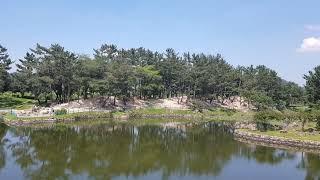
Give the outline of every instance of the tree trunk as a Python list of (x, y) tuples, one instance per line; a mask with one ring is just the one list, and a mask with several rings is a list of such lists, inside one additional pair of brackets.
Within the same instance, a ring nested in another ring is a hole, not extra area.
[(88, 99), (88, 92), (87, 94), (88, 89), (86, 87), (84, 90), (84, 99)]
[(127, 98), (123, 97), (123, 103), (125, 107), (126, 105), (126, 99)]

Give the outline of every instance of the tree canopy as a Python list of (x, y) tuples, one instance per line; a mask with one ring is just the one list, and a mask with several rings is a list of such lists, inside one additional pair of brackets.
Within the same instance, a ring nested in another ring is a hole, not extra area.
[[(30, 92), (40, 103), (49, 101), (66, 102), (75, 98), (87, 98), (94, 95), (108, 96), (123, 100), (124, 104), (135, 97), (142, 99), (177, 97), (186, 96), (190, 99), (198, 99), (210, 102), (215, 101), (223, 102), (227, 99), (237, 96), (259, 108), (272, 107), (280, 109), (294, 104), (303, 102), (304, 89), (295, 83), (286, 81), (279, 77), (275, 71), (262, 65), (245, 67), (241, 66), (235, 67), (228, 63), (222, 55), (218, 54), (213, 55), (209, 54), (185, 52), (181, 55), (172, 48), (168, 48), (163, 53), (146, 49), (142, 47), (126, 49), (119, 48), (115, 45), (103, 44), (100, 48), (94, 49), (94, 55), (77, 55), (58, 44), (52, 44), (49, 48), (38, 44), (27, 53), (24, 58), (19, 60), (17, 67), (17, 71), (10, 74), (8, 71), (12, 63), (6, 49), (0, 45), (0, 83), (1, 91), (8, 91), (19, 92), (23, 95)], [(306, 76), (308, 97), (312, 101), (319, 100), (320, 89), (317, 79), (320, 67)]]
[(9, 86), (10, 80), (9, 72), (7, 72), (11, 69), (10, 65), (13, 63), (9, 57), (8, 52), (7, 54), (7, 49), (1, 45), (0, 46), (0, 92), (1, 92), (9, 90)]

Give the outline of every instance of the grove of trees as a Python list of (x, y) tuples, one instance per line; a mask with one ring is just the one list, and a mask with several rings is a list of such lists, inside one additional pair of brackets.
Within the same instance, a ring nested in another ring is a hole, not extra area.
[(48, 101), (65, 102), (78, 98), (87, 98), (94, 95), (113, 97), (121, 100), (125, 103), (134, 98), (149, 99), (187, 96), (188, 100), (195, 99), (209, 101), (222, 101), (237, 96), (259, 108), (270, 107), (282, 109), (295, 104), (303, 103), (307, 100), (314, 102), (320, 100), (320, 83), (319, 79), (320, 67), (316, 68), (316, 72), (312, 72), (304, 77), (307, 81), (306, 90), (308, 100), (305, 96), (304, 88), (292, 82), (285, 81), (273, 70), (262, 65), (245, 67), (241, 66), (235, 67), (229, 64), (220, 54), (212, 55), (189, 53), (180, 54), (170, 48), (163, 53), (143, 48), (122, 49), (114, 45), (103, 44), (100, 48), (95, 49), (92, 57), (85, 55), (77, 55), (67, 50), (59, 44), (53, 44), (49, 47), (45, 47), (38, 44), (32, 49), (17, 63), (17, 71), (9, 73), (11, 62), (6, 48), (0, 46), (0, 92), (11, 91), (20, 93), (23, 97), (26, 93), (30, 94), (41, 103), (47, 103)]

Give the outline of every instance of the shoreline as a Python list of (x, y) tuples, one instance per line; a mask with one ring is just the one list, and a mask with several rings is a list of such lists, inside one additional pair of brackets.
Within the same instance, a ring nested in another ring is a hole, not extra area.
[[(89, 121), (101, 120), (110, 121), (129, 123), (139, 123), (146, 124), (150, 123), (159, 124), (177, 122), (191, 123), (194, 122), (215, 122), (220, 123), (224, 126), (231, 129), (233, 133), (234, 139), (241, 142), (258, 144), (259, 145), (274, 147), (278, 147), (288, 149), (296, 149), (301, 150), (308, 149), (320, 153), (320, 140), (315, 141), (311, 140), (299, 139), (268, 135), (257, 132), (251, 132), (252, 130), (256, 130), (256, 124), (251, 120), (243, 121), (245, 120), (228, 120), (227, 116), (215, 116), (195, 114), (140, 114), (138, 117), (130, 118), (130, 114), (126, 113), (122, 114), (105, 113), (97, 112), (93, 112), (87, 113), (76, 113), (53, 117), (29, 118), (11, 119), (4, 117), (2, 123), (12, 127), (30, 126), (37, 125), (45, 124), (66, 123), (70, 123), (80, 121), (84, 122)], [(170, 121), (166, 121), (165, 119), (171, 119)]]
[(101, 119), (105, 120), (128, 121), (133, 121), (137, 119), (175, 119), (173, 120), (180, 119), (190, 120), (192, 121), (196, 119), (199, 119), (204, 118), (198, 115), (186, 114), (145, 114), (131, 119), (129, 114), (117, 115), (115, 115), (109, 112), (108, 113), (94, 112), (84, 112), (80, 113), (77, 113), (69, 114), (65, 116), (56, 116), (43, 117), (27, 118), (23, 118), (11, 119), (4, 117), (2, 123), (6, 124), (6, 125), (15, 127), (15, 126), (19, 127), (20, 126), (29, 126), (42, 124), (67, 123), (81, 121), (88, 121), (101, 120)]
[(259, 141), (246, 140), (242, 138), (237, 138), (235, 137), (234, 139), (239, 142), (248, 144), (249, 145), (254, 145), (268, 147), (280, 149), (292, 151), (297, 152), (305, 152), (309, 153), (320, 154), (320, 149), (314, 148), (299, 147), (295, 146), (291, 146), (276, 144), (267, 143)]
[(320, 153), (320, 141), (306, 140), (302, 140), (291, 138), (281, 137), (262, 134), (251, 132), (241, 129), (236, 129), (233, 134), (235, 139), (235, 140), (246, 143), (253, 144), (261, 145), (271, 147), (275, 147), (287, 149), (302, 150), (308, 150), (314, 152)]

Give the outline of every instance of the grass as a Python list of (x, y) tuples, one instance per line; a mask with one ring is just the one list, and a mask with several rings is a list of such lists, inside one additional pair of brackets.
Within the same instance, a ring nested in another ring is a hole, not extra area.
[[(189, 122), (208, 121), (249, 121), (253, 119), (253, 112), (234, 112), (230, 113), (222, 110), (208, 111), (201, 113), (190, 110), (177, 110), (163, 109), (148, 108), (135, 110), (132, 112), (137, 112), (143, 115), (193, 115), (194, 118), (190, 119), (186, 118), (170, 119), (161, 118), (149, 119), (137, 118), (137, 120), (131, 120), (129, 121), (146, 124), (151, 123), (149, 124), (168, 122), (178, 122), (185, 121)], [(33, 117), (19, 118), (15, 116), (8, 113), (4, 116), (6, 120), (12, 121), (15, 120), (44, 120), (50, 118), (66, 119), (75, 118), (80, 116), (99, 117), (103, 116), (107, 112), (77, 112), (79, 113), (74, 113), (58, 115), (43, 117)], [(130, 111), (125, 112), (121, 112), (117, 111), (112, 113), (113, 117), (117, 118), (123, 116), (129, 116)]]
[(135, 110), (135, 111), (145, 115), (156, 115), (173, 114), (177, 114), (181, 115), (186, 114), (198, 114), (190, 110), (180, 110), (160, 108), (146, 108), (144, 109), (139, 109)]
[(114, 111), (116, 112), (112, 112), (114, 116), (120, 116), (118, 117), (125, 115), (127, 115), (127, 112), (119, 111)]
[(216, 111), (211, 111), (205, 112), (203, 113), (203, 117), (206, 119), (208, 119), (216, 121), (253, 121), (254, 112), (242, 112), (236, 111), (231, 113), (227, 111), (227, 112), (223, 110), (214, 110)]
[(95, 117), (99, 118), (103, 116), (104, 115), (109, 115), (109, 113), (103, 112), (81, 112), (77, 113), (74, 113), (58, 115), (49, 116), (41, 117), (25, 117), (21, 118), (16, 116), (9, 113), (8, 113), (4, 115), (4, 119), (8, 121), (17, 121), (21, 120), (25, 121), (32, 120), (32, 121), (37, 120), (46, 120), (50, 118), (65, 119), (70, 119), (79, 117), (84, 116), (89, 117), (87, 118)]
[(17, 109), (21, 110), (24, 109), (28, 109), (32, 107), (35, 103), (35, 101), (30, 99), (22, 98), (15, 97), (10, 94), (1, 94), (0, 97), (0, 109)]
[(126, 121), (122, 121), (123, 123), (127, 123), (135, 125), (158, 125), (160, 124), (173, 122), (178, 123), (183, 123), (200, 122), (206, 122), (206, 120), (202, 119), (177, 119), (159, 118), (149, 118), (145, 119), (138, 119)]
[(241, 129), (241, 131), (245, 131), (257, 134), (272, 136), (276, 137), (292, 139), (293, 140), (307, 140), (316, 141), (320, 141), (320, 135), (319, 133), (315, 134), (306, 133), (300, 132), (296, 130), (290, 130), (286, 133), (280, 133), (280, 131), (265, 131), (267, 132), (254, 131), (245, 129)]
[(253, 118), (254, 112), (242, 112), (229, 110), (219, 109), (205, 111), (202, 113), (197, 112), (190, 110), (181, 110), (158, 108), (148, 108), (144, 109), (139, 109), (134, 111), (144, 115), (164, 115), (168, 114), (168, 115), (172, 114), (181, 115), (190, 115), (199, 116), (199, 118), (204, 118), (207, 120), (228, 121), (248, 121), (253, 120)]
[(96, 115), (109, 114), (109, 112), (97, 112), (94, 111), (90, 112), (80, 112), (74, 113), (64, 114), (51, 116), (54, 117), (63, 119), (72, 118), (73, 118), (77, 116), (86, 115), (91, 116), (89, 115), (93, 116)]
[(33, 120), (31, 121), (36, 120), (48, 120), (46, 119), (50, 118), (54, 116), (40, 117), (26, 117), (20, 118), (16, 116), (9, 113), (8, 113), (4, 115), (4, 119), (8, 121), (17, 121), (21, 120), (26, 121), (31, 120), (29, 121)]

